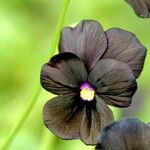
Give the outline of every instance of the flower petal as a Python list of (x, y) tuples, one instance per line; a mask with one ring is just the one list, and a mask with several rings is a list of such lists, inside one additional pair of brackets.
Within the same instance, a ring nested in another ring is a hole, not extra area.
[(48, 63), (44, 64), (41, 71), (41, 85), (47, 90), (55, 94), (62, 94), (70, 92), (73, 89), (77, 88), (81, 81), (82, 82), (87, 80), (87, 73), (83, 63), (75, 54), (70, 53), (66, 52), (67, 53), (63, 53), (56, 55), (53, 57), (51, 59)]
[(135, 77), (137, 78), (140, 74), (143, 68), (145, 58), (146, 54), (146, 49), (140, 42), (136, 37), (135, 35), (130, 32), (117, 28), (113, 28), (109, 30), (106, 33), (108, 40), (108, 47), (106, 52), (103, 57), (104, 58), (110, 58), (118, 60), (128, 64), (132, 70), (134, 74)]
[(130, 105), (132, 97), (135, 92), (137, 88), (136, 82), (131, 70), (129, 66), (122, 62), (117, 61), (112, 59), (103, 59), (98, 62), (91, 72), (89, 76), (89, 81), (96, 89), (97, 94), (104, 100), (107, 104), (120, 107), (126, 107)]
[(44, 123), (48, 129), (52, 132), (57, 136), (63, 139), (75, 139), (80, 137), (80, 126), (82, 115), (82, 104), (79, 103), (79, 101), (77, 101), (75, 95), (73, 94), (68, 94), (60, 96), (59, 96), (52, 99), (47, 102), (44, 107), (43, 112), (43, 117)]
[(134, 118), (125, 118), (118, 122), (115, 122), (107, 126), (101, 131), (100, 136), (98, 140), (98, 144), (96, 148), (96, 150), (148, 150), (150, 146), (150, 129), (147, 125), (140, 121)]
[(140, 17), (145, 18), (149, 18), (150, 16), (150, 1), (148, 0), (125, 0), (134, 10), (135, 13)]
[(101, 25), (96, 21), (92, 20), (83, 20), (74, 28), (69, 27), (65, 27), (62, 31), (60, 37), (59, 48), (60, 52), (71, 52), (75, 54), (84, 60), (85, 64), (86, 64), (88, 69), (90, 70), (95, 64), (102, 55), (106, 49), (107, 45), (107, 41), (106, 36)]
[(85, 108), (84, 106), (84, 113), (83, 118), (81, 124), (80, 133), (81, 131), (81, 139), (84, 143), (88, 145), (92, 145), (97, 143), (97, 137), (100, 131), (103, 127), (107, 125), (111, 122), (113, 121), (113, 116), (112, 112), (103, 100), (101, 100), (97, 95), (96, 97), (96, 102), (94, 103), (87, 103)]

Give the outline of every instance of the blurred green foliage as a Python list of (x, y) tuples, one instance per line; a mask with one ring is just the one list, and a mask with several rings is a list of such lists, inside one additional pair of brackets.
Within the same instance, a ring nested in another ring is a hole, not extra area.
[[(42, 0), (44, 1), (36, 0), (1, 0), (0, 3), (0, 144), (7, 136), (28, 102), (29, 97), (34, 85), (39, 79), (40, 70), (43, 63), (45, 63), (51, 42), (62, 5), (62, 0)], [(134, 113), (128, 115), (137, 117), (143, 121), (147, 122), (150, 121), (149, 113), (150, 99), (150, 55), (149, 51), (150, 47), (150, 19), (142, 19), (137, 17), (129, 6), (122, 0), (114, 0), (116, 1), (109, 0), (105, 1), (95, 0), (71, 0), (71, 1), (65, 23), (65, 25), (74, 24), (84, 19), (96, 19), (101, 23), (105, 30), (112, 27), (119, 27), (133, 32), (148, 49), (147, 55), (143, 72), (138, 80), (138, 90), (133, 101), (139, 98), (140, 104), (137, 109), (132, 105), (128, 110), (132, 110), (132, 106), (135, 110)], [(11, 145), (10, 150), (28, 150), (26, 149), (35, 150), (39, 149), (42, 150), (74, 150), (78, 149), (87, 150), (92, 150), (94, 147), (86, 146), (78, 140), (70, 141), (64, 141), (56, 138), (54, 135), (44, 128), (42, 117), (42, 110), (44, 103), (52, 97), (49, 93), (43, 90), (32, 113)], [(118, 113), (115, 114), (117, 120), (119, 117)], [(115, 109), (115, 113), (119, 109)]]

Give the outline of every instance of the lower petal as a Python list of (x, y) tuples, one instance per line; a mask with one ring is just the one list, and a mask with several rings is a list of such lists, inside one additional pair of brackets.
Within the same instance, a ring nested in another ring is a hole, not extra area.
[(43, 117), (44, 123), (48, 129), (60, 138), (65, 139), (75, 139), (80, 137), (80, 125), (82, 113), (82, 105), (79, 104), (80, 107), (78, 107), (76, 98), (75, 94), (66, 94), (68, 95), (59, 96), (54, 98), (46, 103), (43, 110)]
[(83, 118), (81, 124), (80, 133), (81, 131), (81, 139), (85, 144), (89, 145), (93, 145), (97, 143), (97, 138), (100, 131), (103, 127), (107, 125), (111, 122), (113, 121), (113, 116), (112, 112), (103, 100), (96, 96), (96, 100), (95, 103), (87, 103), (85, 108), (84, 106), (84, 111)]

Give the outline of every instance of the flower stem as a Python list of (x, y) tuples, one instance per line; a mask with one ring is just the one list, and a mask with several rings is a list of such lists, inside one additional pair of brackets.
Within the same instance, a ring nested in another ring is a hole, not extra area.
[(51, 150), (55, 149), (55, 145), (56, 137), (53, 136), (55, 135), (50, 134), (48, 130), (44, 127), (43, 126), (43, 130), (41, 138), (41, 142), (39, 146), (39, 149), (37, 150), (49, 150), (47, 149)]
[[(30, 114), (32, 111), (39, 96), (41, 92), (41, 87), (39, 85), (39, 80), (36, 85), (35, 90), (33, 90), (33, 93), (30, 100), (29, 99), (29, 103), (19, 119), (8, 136), (0, 148), (1, 150), (5, 150), (8, 149), (8, 148), (16, 136), (22, 126), (27, 119), (27, 118)], [(57, 45), (60, 31), (64, 23), (64, 21), (67, 11), (67, 9), (69, 5), (70, 0), (64, 0), (63, 2), (63, 6), (60, 17), (58, 21), (58, 24), (57, 24), (55, 32), (54, 37), (51, 44), (49, 56), (51, 57), (55, 52)]]
[(63, 3), (62, 13), (60, 14), (60, 18), (56, 27), (56, 31), (51, 44), (50, 51), (49, 55), (47, 55), (51, 57), (55, 52), (58, 42), (60, 34), (61, 29), (63, 26), (66, 14), (67, 14), (68, 7), (70, 2), (70, 0), (64, 0)]
[(13, 140), (16, 136), (18, 132), (22, 126), (29, 115), (31, 111), (32, 111), (36, 101), (38, 98), (41, 92), (41, 88), (42, 87), (38, 86), (33, 93), (30, 100), (29, 99), (29, 104), (27, 106), (25, 110), (22, 114), (20, 118), (16, 124), (13, 128), (12, 130), (4, 142), (1, 148), (0, 149), (3, 150), (8, 149), (9, 146)]

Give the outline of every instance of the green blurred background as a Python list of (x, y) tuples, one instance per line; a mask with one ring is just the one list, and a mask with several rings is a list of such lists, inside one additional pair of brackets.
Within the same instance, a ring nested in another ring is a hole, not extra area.
[[(63, 2), (62, 0), (1, 0), (0, 3), (0, 145), (10, 132), (14, 124), (15, 124), (25, 108), (29, 100), (31, 92), (33, 91), (35, 84), (40, 84), (39, 79), (40, 71), (42, 64), (46, 62), (49, 57), (48, 54), (50, 50), (50, 44), (53, 37), (56, 25), (59, 17)], [(123, 0), (106, 0), (108, 1), (100, 0), (71, 0), (67, 15), (65, 21), (65, 26), (79, 22), (83, 19), (96, 19), (101, 23), (105, 30), (112, 27), (119, 27), (133, 32), (147, 48), (150, 49), (150, 19), (141, 19), (136, 16), (130, 6), (126, 4)], [(42, 119), (42, 110), (44, 103), (52, 97), (52, 95), (44, 90), (43, 90), (31, 114), (21, 129), (11, 145), (9, 149), (12, 150), (58, 150), (91, 150), (95, 148), (91, 146), (86, 146), (78, 140), (69, 141), (65, 141), (58, 139), (44, 127)], [(122, 110), (118, 109), (114, 109), (116, 119), (118, 119), (122, 116), (134, 116), (145, 122), (150, 121), (150, 115), (149, 111), (150, 105), (150, 92), (149, 88), (150, 82), (150, 55), (149, 50), (148, 51), (143, 72), (138, 80), (138, 89), (134, 97), (132, 105), (128, 108)]]

